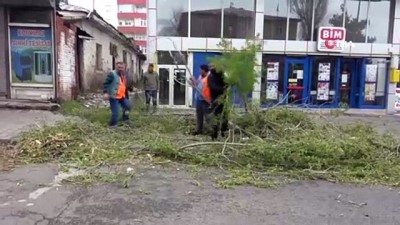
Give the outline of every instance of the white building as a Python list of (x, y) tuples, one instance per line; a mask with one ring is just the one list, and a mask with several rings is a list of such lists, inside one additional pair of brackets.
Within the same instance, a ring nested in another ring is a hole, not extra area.
[[(400, 43), (400, 0), (309, 0), (301, 1), (279, 0), (148, 0), (148, 61), (157, 64), (161, 80), (159, 99), (161, 105), (190, 107), (194, 104), (192, 88), (179, 81), (188, 77), (187, 67), (196, 77), (199, 73), (199, 65), (207, 63), (209, 57), (221, 55), (218, 45), (222, 37), (230, 40), (237, 49), (243, 46), (247, 38), (258, 36), (263, 39), (263, 49), (257, 56), (259, 65), (256, 69), (262, 74), (251, 96), (266, 106), (278, 103), (297, 105), (301, 107), (321, 107), (336, 108), (345, 106), (350, 108), (367, 109), (380, 109), (393, 113), (396, 99), (396, 84), (389, 76), (390, 69), (397, 69), (399, 65)], [(341, 32), (344, 28), (346, 35), (331, 36), (325, 41), (323, 33), (327, 31)], [(185, 56), (176, 65), (170, 54)], [(324, 32), (320, 27), (327, 27)]]
[(117, 16), (118, 12), (118, 7), (117, 0), (67, 0), (68, 4), (77, 6), (85, 8), (92, 11), (96, 10), (99, 15), (106, 21), (115, 27), (119, 26), (118, 25), (118, 20)]

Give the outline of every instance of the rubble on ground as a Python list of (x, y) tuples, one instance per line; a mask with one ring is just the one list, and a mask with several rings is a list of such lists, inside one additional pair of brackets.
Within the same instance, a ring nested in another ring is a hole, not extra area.
[(78, 98), (81, 103), (87, 108), (105, 108), (109, 107), (109, 102), (104, 100), (103, 99), (103, 94), (101, 93), (89, 93), (91, 94), (82, 95)]

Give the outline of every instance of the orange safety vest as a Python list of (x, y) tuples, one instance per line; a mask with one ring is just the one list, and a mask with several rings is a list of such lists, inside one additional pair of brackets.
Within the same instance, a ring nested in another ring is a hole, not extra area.
[(206, 76), (206, 77), (202, 79), (202, 93), (201, 93), (203, 97), (206, 102), (211, 103), (211, 93), (208, 83), (208, 79), (209, 75)]
[(122, 99), (126, 97), (126, 81), (125, 76), (121, 76), (120, 78), (120, 82), (116, 95), (116, 99)]

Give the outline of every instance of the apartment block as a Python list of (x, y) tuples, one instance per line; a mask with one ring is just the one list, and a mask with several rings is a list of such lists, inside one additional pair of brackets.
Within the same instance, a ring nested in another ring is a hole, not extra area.
[(145, 55), (147, 51), (147, 0), (117, 0), (118, 6), (118, 30), (123, 33), (128, 37), (134, 38), (136, 44), (140, 47)]

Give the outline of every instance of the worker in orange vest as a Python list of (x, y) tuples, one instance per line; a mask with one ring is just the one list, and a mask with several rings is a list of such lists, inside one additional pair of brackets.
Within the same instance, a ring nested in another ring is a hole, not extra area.
[(209, 91), (207, 78), (209, 73), (209, 69), (207, 65), (201, 65), (200, 68), (200, 74), (198, 79), (193, 79), (193, 83), (195, 86), (196, 114), (196, 124), (197, 122), (196, 131), (192, 134), (194, 135), (198, 135), (203, 134), (204, 121), (208, 110), (211, 99), (210, 93)]
[(127, 82), (126, 74), (125, 69), (125, 64), (122, 62), (116, 62), (116, 69), (109, 74), (106, 79), (103, 85), (103, 96), (104, 100), (108, 100), (110, 104), (111, 113), (110, 126), (112, 127), (116, 127), (118, 122), (119, 110), (119, 104), (123, 110), (122, 117), (123, 121), (130, 125), (128, 113), (131, 110), (132, 106), (131, 102), (129, 100)]

